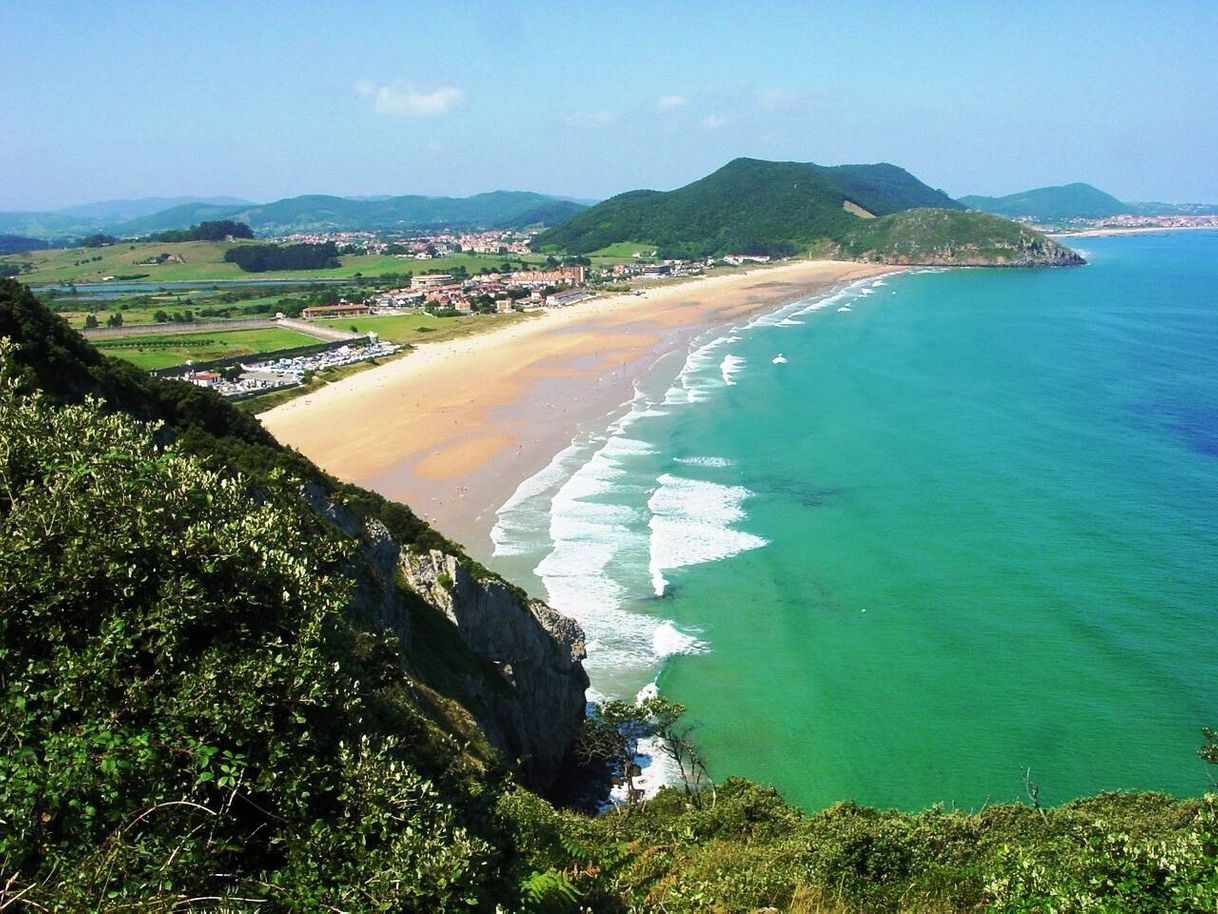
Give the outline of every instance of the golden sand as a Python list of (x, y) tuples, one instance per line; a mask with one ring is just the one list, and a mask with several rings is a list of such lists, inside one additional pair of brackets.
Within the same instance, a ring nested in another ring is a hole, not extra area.
[(260, 415), (264, 425), (281, 441), (296, 448), (337, 477), (366, 486), (405, 503), (478, 556), (487, 555), (494, 514), (521, 482), (541, 469), (588, 423), (602, 423), (632, 398), (635, 381), (668, 352), (683, 351), (699, 332), (868, 276), (890, 271), (894, 268), (848, 262), (801, 261), (650, 288), (643, 292), (595, 299), (487, 333), (439, 343), (424, 343), (404, 358), (346, 378)]

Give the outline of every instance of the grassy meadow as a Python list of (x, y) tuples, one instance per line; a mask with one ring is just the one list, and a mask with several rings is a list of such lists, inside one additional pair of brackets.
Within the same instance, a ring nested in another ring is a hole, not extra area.
[(189, 362), (200, 362), (293, 348), (318, 343), (317, 339), (295, 331), (276, 327), (267, 329), (210, 331), (190, 334), (176, 334), (92, 340), (93, 344), (106, 354), (124, 359), (147, 371), (183, 365)]
[(447, 339), (501, 327), (511, 323), (536, 317), (538, 312), (485, 315), (465, 315), (454, 317), (437, 317), (421, 312), (401, 315), (370, 316), (317, 321), (318, 325), (365, 334), (370, 331), (375, 332), (384, 340), (405, 344), (414, 344), (427, 341)]
[[(340, 267), (320, 270), (270, 271), (263, 273), (246, 273), (235, 264), (223, 261), (225, 252), (241, 242), (196, 242), (176, 243), (146, 242), (116, 244), (98, 248), (76, 248), (30, 252), (0, 257), (0, 263), (33, 264), (33, 270), (16, 278), (25, 283), (98, 283), (108, 276), (149, 283), (200, 280), (245, 280), (297, 278), (304, 279), (334, 279), (433, 271), (449, 271), (461, 265), (471, 274), (486, 269), (497, 269), (507, 259), (502, 255), (460, 254), (425, 260), (408, 259), (390, 255), (343, 255)], [(171, 255), (164, 263), (140, 263), (163, 254)], [(523, 259), (529, 264), (540, 263), (544, 258), (530, 256)], [(510, 262), (518, 265), (520, 258), (513, 254)]]

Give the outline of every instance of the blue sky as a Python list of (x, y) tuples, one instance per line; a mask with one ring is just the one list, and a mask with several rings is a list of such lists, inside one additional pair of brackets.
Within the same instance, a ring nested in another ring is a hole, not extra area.
[(236, 195), (259, 202), (304, 193), (466, 195), (493, 189), (522, 189), (594, 199), (642, 186), (667, 190), (696, 179), (737, 156), (823, 163), (892, 161), (951, 194), (999, 194), (1082, 179), (1127, 200), (1218, 202), (1218, 2), (1042, 2), (664, 3), (242, 2), (8, 2), (1, 5), (6, 49), (0, 57), (0, 210), (46, 209), (111, 198), (183, 195)]

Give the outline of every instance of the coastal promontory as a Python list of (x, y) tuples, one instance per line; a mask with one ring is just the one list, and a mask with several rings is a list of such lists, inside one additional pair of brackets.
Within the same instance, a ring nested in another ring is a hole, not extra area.
[(638, 190), (613, 197), (536, 236), (535, 250), (587, 255), (626, 241), (653, 247), (661, 258), (699, 258), (738, 254), (773, 256), (824, 255), (891, 264), (1019, 266), (1082, 264), (1082, 258), (1039, 234), (1006, 219), (965, 211), (964, 205), (897, 166), (888, 163), (828, 166), (813, 163), (773, 162), (741, 158), (690, 184), (671, 191)]

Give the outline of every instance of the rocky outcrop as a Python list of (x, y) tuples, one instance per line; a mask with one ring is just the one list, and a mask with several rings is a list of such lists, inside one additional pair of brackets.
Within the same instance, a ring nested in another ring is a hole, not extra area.
[(915, 209), (872, 220), (860, 221), (834, 249), (837, 256), (869, 262), (902, 265), (1023, 267), (1083, 265), (1085, 261), (1079, 254), (1036, 231), (1012, 221), (984, 213), (937, 209)]
[(1084, 265), (1086, 261), (1074, 251), (1050, 239), (1028, 235), (1006, 246), (988, 247), (966, 243), (959, 244), (947, 243), (941, 246), (908, 253), (897, 251), (871, 251), (860, 257), (871, 262), (897, 265), (944, 266), (1032, 267)]
[(447, 617), (470, 652), (495, 668), (497, 682), (471, 674), (466, 684), (473, 699), (469, 708), (494, 746), (520, 760), (527, 783), (542, 790), (553, 782), (583, 720), (588, 679), (581, 663), (585, 656), (583, 632), (579, 625), (539, 601), (529, 600), (494, 577), (478, 578), (456, 557), (434, 550), (424, 553), (403, 552), (400, 565), (407, 585)]
[(363, 520), (347, 508), (336, 503), (319, 485), (307, 483), (301, 488), (301, 496), (313, 512), (357, 543), (350, 560), (350, 568), (354, 589), (351, 596), (352, 609), (358, 617), (374, 627), (391, 631), (397, 636), (403, 648), (409, 649), (411, 642), (410, 616), (397, 583), (398, 566), (401, 548), (386, 526), (378, 519)]

